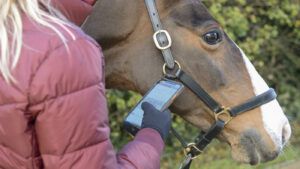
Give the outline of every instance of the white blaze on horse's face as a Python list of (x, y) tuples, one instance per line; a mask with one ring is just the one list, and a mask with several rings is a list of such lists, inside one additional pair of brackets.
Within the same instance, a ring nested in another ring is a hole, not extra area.
[[(280, 106), (277, 100), (274, 100), (270, 102), (261, 106), (260, 108), (261, 110), (264, 127), (267, 132), (273, 141), (277, 149), (281, 149), (284, 145), (289, 139), (291, 135), (291, 129), (289, 123)], [(253, 86), (254, 92), (257, 95), (261, 94), (269, 89), (268, 85), (266, 83), (258, 73), (252, 64), (242, 50), (239, 48), (243, 56), (244, 62), (248, 71)]]

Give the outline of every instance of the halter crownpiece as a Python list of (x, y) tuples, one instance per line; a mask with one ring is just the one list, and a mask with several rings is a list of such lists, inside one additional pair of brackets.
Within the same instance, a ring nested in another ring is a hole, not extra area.
[[(274, 90), (270, 88), (269, 90), (259, 95), (254, 97), (243, 103), (234, 107), (225, 107), (220, 104), (211, 97), (194, 79), (183, 71), (179, 63), (174, 58), (171, 51), (172, 40), (167, 30), (164, 30), (158, 13), (156, 5), (155, 0), (145, 0), (146, 5), (154, 31), (153, 39), (156, 47), (161, 50), (165, 63), (163, 67), (163, 73), (166, 78), (176, 79), (181, 82), (195, 94), (214, 114), (215, 122), (206, 133), (201, 133), (196, 139), (195, 143), (189, 143), (185, 142), (183, 138), (178, 134), (174, 128), (171, 128), (171, 131), (180, 142), (184, 148), (184, 150), (186, 157), (180, 168), (183, 169), (189, 169), (192, 161), (194, 159), (200, 155), (208, 144), (219, 134), (232, 119), (238, 115), (256, 108), (269, 102), (275, 99), (277, 96)], [(177, 69), (175, 75), (171, 75), (166, 72), (166, 67), (174, 72), (177, 64)]]
[(169, 69), (173, 69), (175, 66), (175, 61), (174, 59), (170, 47), (171, 49), (172, 41), (170, 35), (167, 30), (164, 30), (158, 13), (156, 5), (155, 0), (145, 0), (145, 2), (147, 9), (149, 13), (150, 18), (153, 28), (154, 32), (153, 39), (156, 46), (159, 50), (161, 50), (164, 60), (166, 64)]

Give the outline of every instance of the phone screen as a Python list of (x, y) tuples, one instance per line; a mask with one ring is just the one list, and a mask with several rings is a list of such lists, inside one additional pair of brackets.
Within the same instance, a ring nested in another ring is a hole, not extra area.
[(140, 105), (144, 102), (148, 102), (152, 104), (155, 108), (162, 111), (168, 107), (171, 103), (177, 94), (183, 89), (183, 85), (180, 83), (173, 81), (165, 80), (161, 80), (149, 91), (132, 111), (128, 116), (127, 115), (126, 121), (139, 128), (140, 128), (142, 121), (143, 115), (143, 111)]

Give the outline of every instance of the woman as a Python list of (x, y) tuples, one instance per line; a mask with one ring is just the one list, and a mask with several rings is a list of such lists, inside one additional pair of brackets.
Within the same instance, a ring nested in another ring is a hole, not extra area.
[[(144, 114), (142, 129), (138, 133), (133, 141), (129, 143), (116, 155), (109, 139), (109, 129), (106, 105), (103, 68), (104, 62), (100, 47), (77, 27), (66, 20), (62, 14), (55, 10), (44, 0), (0, 0), (0, 117), (0, 168), (9, 169), (93, 169), (136, 168), (154, 169), (159, 168), (159, 161), (163, 148), (163, 140), (167, 137), (170, 124), (170, 115), (165, 112), (159, 112), (149, 104), (143, 104)], [(65, 14), (77, 24), (81, 23), (91, 10), (91, 6), (80, 0), (73, 0), (71, 5), (61, 4), (61, 2), (71, 2), (64, 0), (56, 4)]]

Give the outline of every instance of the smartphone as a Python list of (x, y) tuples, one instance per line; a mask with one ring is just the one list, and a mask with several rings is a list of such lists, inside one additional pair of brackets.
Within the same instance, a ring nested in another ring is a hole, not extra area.
[(162, 79), (155, 84), (145, 95), (129, 113), (124, 122), (124, 127), (130, 134), (135, 135), (137, 132), (141, 127), (144, 112), (143, 111), (140, 105), (144, 102), (148, 102), (154, 106), (157, 110), (163, 111), (167, 109), (172, 103), (175, 99), (183, 90), (184, 86), (182, 83), (175, 81), (166, 79)]

